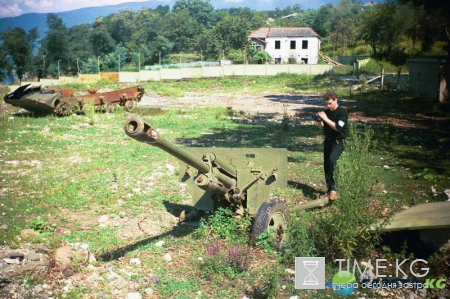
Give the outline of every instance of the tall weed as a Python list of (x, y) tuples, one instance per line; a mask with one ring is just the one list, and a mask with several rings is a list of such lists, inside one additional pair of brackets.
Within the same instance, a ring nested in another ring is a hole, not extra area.
[(230, 245), (247, 244), (249, 240), (248, 232), (251, 225), (251, 217), (245, 216), (238, 218), (234, 217), (234, 212), (229, 209), (224, 208), (220, 208), (212, 215), (206, 219), (201, 219), (200, 226), (196, 231), (196, 236), (201, 239), (204, 238), (215, 240), (221, 240)]
[(339, 162), (336, 174), (336, 181), (340, 196), (339, 200), (335, 201), (327, 213), (321, 213), (316, 221), (318, 229), (317, 233), (316, 246), (324, 255), (334, 258), (345, 257), (357, 257), (366, 255), (377, 245), (380, 239), (382, 225), (378, 221), (387, 215), (386, 211), (393, 210), (394, 203), (391, 198), (382, 192), (382, 183), (377, 176), (374, 164), (372, 151), (375, 141), (373, 141), (374, 133), (372, 127), (366, 126), (360, 129), (354, 123), (349, 126), (349, 138), (347, 138), (346, 149)]
[(315, 217), (311, 212), (305, 211), (301, 211), (296, 215), (290, 218), (288, 234), (288, 241), (283, 245), (282, 250), (281, 260), (285, 263), (290, 264), (294, 262), (296, 257), (310, 257), (317, 256), (319, 253), (316, 248), (314, 243), (314, 239), (313, 228)]
[(310, 254), (317, 254), (333, 259), (340, 258), (365, 257), (377, 245), (380, 239), (382, 225), (386, 222), (379, 222), (379, 219), (388, 220), (389, 211), (394, 211), (396, 203), (387, 195), (382, 192), (382, 183), (377, 176), (372, 155), (374, 131), (370, 127), (366, 126), (361, 129), (351, 123), (345, 151), (338, 163), (336, 174), (336, 181), (340, 197), (329, 206), (319, 213), (313, 213), (303, 212), (301, 221), (292, 224), (289, 232), (291, 240), (296, 240), (290, 246), (286, 259), (291, 259), (295, 256), (306, 256)]

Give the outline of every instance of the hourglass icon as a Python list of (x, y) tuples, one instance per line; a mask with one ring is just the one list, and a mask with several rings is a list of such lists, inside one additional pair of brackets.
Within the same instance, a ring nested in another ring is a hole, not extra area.
[(312, 274), (315, 269), (317, 268), (319, 261), (302, 261), (303, 263), (304, 268), (308, 271), (308, 275), (304, 278), (303, 283), (303, 285), (319, 285), (319, 282), (317, 278)]

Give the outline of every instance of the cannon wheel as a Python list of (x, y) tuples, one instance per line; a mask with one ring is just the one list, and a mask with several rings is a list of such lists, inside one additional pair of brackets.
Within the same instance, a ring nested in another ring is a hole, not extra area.
[(107, 113), (114, 113), (114, 108), (115, 110), (114, 104), (110, 102), (108, 102), (104, 104), (104, 111)]
[(125, 102), (125, 109), (129, 112), (130, 112), (135, 108), (136, 104), (137, 103), (133, 100), (129, 100)]
[(256, 238), (263, 233), (267, 232), (272, 237), (276, 240), (276, 247), (279, 248), (285, 240), (287, 227), (287, 215), (289, 214), (287, 205), (283, 201), (279, 200), (271, 200), (263, 203), (259, 209), (253, 223), (253, 231), (252, 233), (255, 239)]

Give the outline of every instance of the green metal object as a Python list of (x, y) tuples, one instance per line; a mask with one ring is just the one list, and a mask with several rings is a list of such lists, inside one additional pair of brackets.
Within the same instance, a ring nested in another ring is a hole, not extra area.
[[(162, 149), (182, 161), (181, 181), (187, 183), (192, 193), (192, 207), (204, 213), (209, 214), (221, 207), (231, 208), (238, 215), (246, 214), (260, 219), (257, 232), (260, 233), (275, 225), (275, 231), (283, 235), (286, 228), (286, 215), (287, 207), (284, 202), (271, 200), (273, 188), (282, 188), (287, 187), (287, 150), (279, 148), (212, 148), (200, 147), (183, 149), (167, 140), (139, 117), (132, 117), (125, 123), (125, 133), (130, 137), (136, 140)], [(273, 202), (274, 207), (261, 209), (264, 203)]]

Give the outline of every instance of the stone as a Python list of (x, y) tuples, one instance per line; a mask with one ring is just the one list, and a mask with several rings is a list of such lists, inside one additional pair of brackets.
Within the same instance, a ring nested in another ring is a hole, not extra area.
[(132, 264), (139, 265), (141, 264), (141, 260), (138, 258), (132, 258), (131, 260), (130, 258), (130, 263)]
[(171, 257), (170, 253), (168, 253), (163, 256), (163, 257), (167, 262), (171, 262), (172, 261), (172, 257)]
[(425, 288), (421, 289), (417, 289), (417, 292), (420, 297), (428, 298), (427, 297), (427, 289), (423, 289)]
[(0, 229), (3, 230), (8, 230), (9, 228), (10, 227), (6, 224), (2, 224), (1, 226), (0, 224)]
[(54, 256), (55, 260), (56, 263), (60, 266), (64, 268), (69, 266), (71, 265), (70, 254), (72, 247), (67, 245), (65, 246), (59, 247), (55, 252)]
[(155, 246), (158, 247), (162, 247), (164, 245), (164, 241), (160, 241), (156, 243)]
[(87, 264), (92, 261), (95, 261), (95, 257), (90, 253), (90, 251), (84, 248), (79, 245), (75, 247), (68, 245), (66, 245), (59, 248), (55, 251), (55, 260), (58, 265), (63, 268), (68, 267), (73, 263), (78, 265), (83, 264)]
[(125, 298), (128, 299), (142, 299), (142, 295), (140, 293), (136, 292), (131, 292), (127, 294)]
[(29, 241), (29, 242), (37, 240), (39, 238), (40, 234), (39, 232), (32, 229), (25, 229), (20, 232), (20, 236), (23, 241)]
[(160, 277), (156, 275), (149, 275), (148, 279), (149, 283), (155, 284), (159, 283)]
[(285, 268), (285, 273), (289, 275), (295, 275), (295, 271), (291, 269), (287, 268), (286, 270)]
[(9, 264), (17, 264), (17, 265), (21, 263), (19, 259), (9, 258), (4, 258), (3, 261), (4, 263)]
[(154, 292), (152, 288), (148, 287), (145, 289), (145, 293), (148, 295), (154, 294), (152, 293)]
[(40, 253), (38, 253), (34, 251), (31, 251), (25, 255), (25, 258), (30, 261), (37, 261), (41, 260), (42, 256), (42, 254)]
[(103, 215), (99, 217), (97, 221), (101, 224), (103, 224), (109, 221), (109, 217), (107, 215)]

